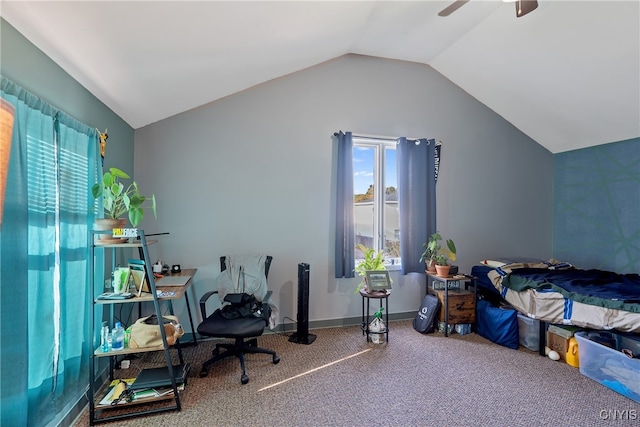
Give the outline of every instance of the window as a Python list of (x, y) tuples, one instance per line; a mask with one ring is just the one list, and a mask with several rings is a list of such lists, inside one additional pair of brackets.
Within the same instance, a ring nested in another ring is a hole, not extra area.
[(334, 132), (337, 144), (335, 242), (335, 278), (354, 278), (355, 262), (358, 256), (354, 248), (356, 243), (368, 244), (372, 248), (383, 251), (389, 267), (402, 270), (402, 274), (424, 271), (424, 264), (418, 260), (423, 250), (422, 245), (429, 235), (436, 231), (436, 208), (435, 187), (440, 155), (440, 149), (434, 139), (381, 138), (355, 137), (349, 132)]
[[(384, 252), (385, 263), (389, 265), (400, 265), (400, 243), (399, 214), (397, 188), (396, 140), (354, 137), (353, 142), (354, 221), (355, 235), (355, 244), (362, 244), (368, 247)], [(361, 259), (364, 255), (356, 248), (355, 259)]]

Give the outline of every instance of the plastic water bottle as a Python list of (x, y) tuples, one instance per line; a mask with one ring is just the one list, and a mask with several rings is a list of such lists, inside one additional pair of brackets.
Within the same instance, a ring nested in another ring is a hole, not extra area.
[(112, 349), (115, 350), (123, 350), (124, 348), (124, 330), (122, 327), (120, 322), (116, 322), (114, 330), (113, 328), (113, 336)]
[(110, 331), (109, 330), (108, 324), (105, 320), (102, 324), (101, 333), (101, 351), (104, 352), (108, 352), (109, 348), (108, 344)]

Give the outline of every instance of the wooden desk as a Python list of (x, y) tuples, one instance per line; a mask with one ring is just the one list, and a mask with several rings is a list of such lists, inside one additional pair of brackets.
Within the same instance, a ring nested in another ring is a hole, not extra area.
[[(190, 276), (190, 278), (186, 284), (182, 286), (161, 286), (159, 289), (163, 292), (175, 292), (175, 295), (171, 296), (163, 296), (158, 299), (164, 300), (168, 300), (168, 302), (171, 306), (171, 300), (180, 298), (184, 296), (192, 333), (192, 342), (183, 344), (190, 344), (197, 345), (196, 330), (195, 331), (187, 290), (192, 284), (195, 275), (198, 269), (182, 269), (180, 273), (173, 273), (169, 276)], [(162, 279), (157, 279), (156, 284), (157, 289), (162, 282)]]
[[(187, 290), (191, 285), (194, 277), (197, 272), (197, 269), (184, 269), (179, 273), (170, 274), (173, 276), (191, 276), (191, 277), (184, 286), (157, 286), (161, 283), (162, 279), (156, 279), (155, 281), (157, 290), (168, 293), (174, 292), (176, 294), (169, 296), (164, 296), (157, 298), (160, 300), (165, 300), (169, 303), (170, 313), (173, 314), (172, 300), (180, 299), (184, 297), (187, 309), (193, 337), (192, 341), (189, 344), (197, 345), (197, 340)], [(144, 292), (139, 296), (135, 295), (134, 297), (127, 300), (102, 300), (96, 299), (95, 304), (114, 304), (126, 302), (127, 303), (139, 303), (139, 318), (141, 315), (141, 303), (146, 302), (153, 302), (154, 300), (151, 293)]]

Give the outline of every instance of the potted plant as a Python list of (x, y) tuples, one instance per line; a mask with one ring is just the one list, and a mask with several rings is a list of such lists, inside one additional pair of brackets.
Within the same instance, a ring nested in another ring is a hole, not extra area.
[(444, 248), (440, 243), (442, 238), (439, 232), (435, 232), (430, 237), (428, 241), (422, 245), (425, 248), (420, 260), (425, 262), (427, 267), (427, 273), (433, 274), (434, 273), (441, 277), (448, 277), (450, 266), (447, 261), (456, 261), (456, 247), (453, 241), (449, 239), (445, 241), (446, 245)]
[(438, 232), (432, 234), (427, 242), (423, 244), (424, 251), (421, 256), (419, 262), (425, 262), (426, 268), (427, 273), (433, 274), (436, 273), (435, 264), (436, 266), (436, 256), (440, 247), (439, 242), (442, 238)]
[(362, 278), (357, 287), (355, 292), (359, 292), (362, 287), (367, 291), (366, 276), (366, 271), (375, 271), (386, 270), (386, 267), (384, 263), (384, 253), (381, 251), (377, 251), (373, 248), (369, 248), (362, 244), (357, 244), (356, 246), (364, 255), (363, 260), (357, 264), (354, 270)]
[(446, 239), (446, 247), (439, 247), (436, 256), (436, 271), (438, 276), (443, 277), (449, 277), (450, 266), (447, 261), (456, 261), (456, 247), (452, 239)]
[[(133, 228), (137, 227), (144, 217), (144, 204), (149, 201), (155, 218), (157, 217), (155, 196), (144, 196), (140, 194), (137, 184), (134, 180), (127, 187), (121, 180), (126, 179), (130, 179), (130, 176), (120, 169), (113, 167), (103, 174), (102, 181), (93, 185), (91, 189), (94, 200), (102, 196), (104, 214), (105, 218), (96, 220), (96, 229), (101, 230), (107, 230), (115, 228), (124, 228), (126, 225), (126, 219), (121, 217), (128, 212), (128, 218)], [(103, 240), (110, 240), (110, 236), (102, 234)]]

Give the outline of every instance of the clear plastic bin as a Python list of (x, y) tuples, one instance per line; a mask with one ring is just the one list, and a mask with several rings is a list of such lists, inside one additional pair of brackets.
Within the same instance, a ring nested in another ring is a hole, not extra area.
[(632, 337), (605, 331), (595, 331), (593, 332), (576, 332), (575, 336), (578, 342), (578, 346), (580, 365), (580, 372), (584, 375), (617, 392), (635, 401), (640, 403), (640, 359), (627, 357), (621, 350), (632, 347), (640, 350), (640, 337)]
[(530, 350), (535, 351), (539, 351), (540, 335), (540, 324), (539, 320), (530, 318), (518, 312), (519, 343), (523, 346)]

